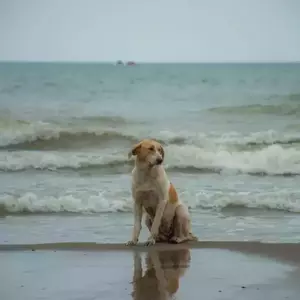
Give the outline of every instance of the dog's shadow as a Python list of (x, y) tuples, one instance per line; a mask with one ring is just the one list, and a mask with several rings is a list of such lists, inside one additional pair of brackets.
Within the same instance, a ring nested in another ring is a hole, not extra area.
[(189, 266), (191, 258), (189, 249), (171, 250), (164, 251), (150, 250), (146, 255), (144, 273), (143, 270), (142, 257), (140, 252), (134, 252), (134, 263), (133, 286), (132, 298), (135, 300), (157, 300), (164, 300), (171, 299), (173, 295), (175, 295), (179, 288), (180, 277), (184, 276), (185, 273)]

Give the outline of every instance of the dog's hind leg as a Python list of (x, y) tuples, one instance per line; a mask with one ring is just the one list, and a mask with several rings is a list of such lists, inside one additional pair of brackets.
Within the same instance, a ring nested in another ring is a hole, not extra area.
[(169, 241), (171, 242), (169, 243), (182, 243), (188, 241), (194, 241), (198, 240), (191, 232), (190, 218), (188, 210), (184, 205), (179, 205), (176, 209), (173, 224), (173, 234)]

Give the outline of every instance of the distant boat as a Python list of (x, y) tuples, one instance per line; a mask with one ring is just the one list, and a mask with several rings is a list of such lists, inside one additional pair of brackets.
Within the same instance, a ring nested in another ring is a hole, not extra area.
[(123, 61), (119, 60), (116, 62), (116, 65), (124, 65)]
[(128, 61), (127, 64), (129, 66), (133, 66), (137, 64), (133, 61)]

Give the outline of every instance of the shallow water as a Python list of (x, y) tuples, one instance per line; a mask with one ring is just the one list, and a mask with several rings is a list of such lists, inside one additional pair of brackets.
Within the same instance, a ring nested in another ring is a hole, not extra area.
[(194, 230), (200, 239), (287, 241), (298, 242), (300, 237), (300, 190), (299, 186), (300, 162), (300, 64), (254, 64), (138, 65), (134, 67), (125, 67), (97, 64), (0, 64), (0, 216), (0, 243), (56, 241), (71, 240), (121, 242), (129, 238), (132, 223), (130, 187), (130, 172), (133, 162), (127, 160), (127, 154), (132, 144), (145, 137), (153, 137), (163, 142), (166, 154), (165, 166), (182, 199), (191, 209)]

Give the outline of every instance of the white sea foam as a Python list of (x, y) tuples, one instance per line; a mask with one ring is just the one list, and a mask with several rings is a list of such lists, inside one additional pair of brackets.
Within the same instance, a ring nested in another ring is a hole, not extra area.
[(52, 196), (40, 196), (32, 192), (28, 192), (21, 195), (4, 195), (0, 196), (0, 209), (1, 209), (9, 213), (23, 213), (21, 212), (30, 213), (94, 213), (115, 212), (130, 211), (132, 206), (131, 199), (127, 199), (113, 200), (105, 197), (101, 191), (98, 195), (80, 196), (80, 194), (68, 194), (56, 197)]
[[(300, 150), (293, 148), (285, 148), (279, 145), (273, 145), (253, 151), (231, 151), (216, 147), (203, 148), (191, 145), (171, 145), (166, 147), (166, 159), (165, 164), (167, 169), (181, 171), (204, 172), (216, 172), (245, 173), (277, 175), (296, 175), (300, 174)], [(125, 167), (129, 164), (127, 158), (127, 153), (118, 151), (114, 153), (94, 152), (82, 152), (26, 151), (6, 152), (0, 152), (0, 170), (5, 171), (17, 171), (29, 169), (56, 170), (62, 168), (73, 168), (71, 169), (92, 168)], [(124, 171), (128, 171), (127, 167)]]
[(196, 194), (193, 201), (189, 202), (189, 205), (194, 208), (198, 207), (205, 209), (221, 210), (225, 208), (233, 207), (241, 207), (257, 209), (266, 209), (286, 211), (298, 213), (300, 212), (300, 189), (299, 191), (277, 190), (275, 189), (274, 191), (262, 192), (262, 191), (254, 193), (248, 192), (227, 192), (223, 191), (211, 192), (207, 192), (203, 191)]
[(29, 169), (50, 170), (55, 170), (63, 168), (68, 168), (77, 169), (98, 166), (99, 168), (107, 166), (108, 167), (115, 164), (125, 164), (124, 155), (109, 153), (105, 155), (95, 152), (84, 152), (80, 153), (64, 152), (49, 152), (17, 151), (19, 152), (0, 152), (0, 170), (5, 171), (21, 171)]
[[(9, 213), (90, 213), (125, 212), (132, 212), (132, 201), (131, 197), (122, 197), (101, 192), (90, 194), (73, 191), (72, 193), (68, 193), (58, 196), (50, 196), (40, 195), (34, 192), (26, 192), (20, 195), (10, 195), (6, 194), (0, 196), (0, 212)], [(188, 195), (190, 191), (184, 191), (180, 193), (180, 198), (192, 209), (208, 209), (220, 211), (225, 208), (234, 207), (240, 207), (258, 209), (268, 209), (286, 211), (300, 213), (300, 191), (291, 192), (286, 190), (276, 191), (254, 193), (246, 192), (238, 192), (202, 191), (192, 195)]]
[[(115, 140), (133, 142), (149, 136), (154, 137), (167, 144), (203, 146), (230, 146), (234, 147), (245, 146), (265, 146), (275, 144), (289, 144), (296, 143), (300, 144), (300, 135), (296, 132), (278, 132), (271, 130), (259, 132), (254, 132), (246, 134), (239, 132), (209, 132), (189, 131), (185, 130), (179, 131), (164, 130), (158, 131), (155, 129), (152, 133), (148, 127), (143, 128), (140, 124), (137, 126), (127, 124), (125, 119), (121, 125), (117, 118), (116, 125), (109, 124), (109, 117), (97, 117), (99, 118), (84, 120), (78, 119), (63, 124), (52, 122), (37, 121), (33, 122), (18, 120), (0, 121), (0, 147), (4, 148), (9, 147), (13, 148), (17, 146), (17, 150), (35, 149), (35, 142), (40, 141), (38, 150), (44, 149), (41, 147), (43, 140), (49, 146), (53, 143), (52, 148), (59, 147), (64, 143), (69, 142), (68, 146), (76, 148), (79, 144), (74, 142), (82, 139), (81, 147), (86, 143), (88, 148), (93, 139), (99, 146), (101, 141), (106, 142), (111, 140)], [(112, 121), (116, 119), (112, 117)]]
[(272, 145), (265, 148), (254, 151), (231, 151), (224, 149), (215, 147), (211, 148), (203, 148), (192, 146), (179, 146), (173, 145), (168, 147), (167, 153), (170, 158), (167, 163), (169, 168), (173, 167), (182, 168), (189, 168), (215, 170), (234, 172), (251, 173), (261, 173), (273, 175), (288, 174), (300, 174), (300, 150), (292, 148), (286, 149), (279, 145)]

